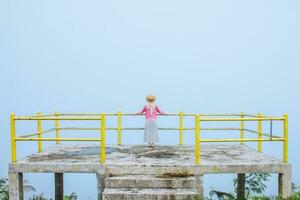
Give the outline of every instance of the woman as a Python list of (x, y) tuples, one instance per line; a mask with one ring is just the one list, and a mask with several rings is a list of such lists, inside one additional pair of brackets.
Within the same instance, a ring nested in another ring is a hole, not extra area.
[(150, 148), (154, 148), (155, 143), (158, 143), (159, 141), (158, 129), (157, 124), (157, 113), (165, 115), (167, 113), (162, 112), (158, 106), (156, 105), (155, 104), (156, 97), (152, 95), (148, 95), (146, 98), (147, 103), (140, 112), (136, 113), (139, 114), (144, 114), (145, 112), (145, 116), (146, 120), (145, 123), (144, 142), (148, 144)]

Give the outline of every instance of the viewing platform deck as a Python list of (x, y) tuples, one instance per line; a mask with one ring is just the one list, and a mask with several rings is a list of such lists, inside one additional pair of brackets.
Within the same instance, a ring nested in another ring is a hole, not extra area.
[(117, 175), (124, 174), (138, 174), (142, 173), (162, 175), (164, 167), (167, 167), (167, 173), (173, 173), (170, 167), (176, 166), (174, 173), (178, 172), (178, 168), (186, 169), (189, 174), (226, 173), (237, 173), (241, 172), (248, 173), (259, 173), (263, 172), (278, 173), (291, 165), (284, 163), (280, 160), (266, 154), (260, 153), (246, 145), (240, 144), (201, 144), (201, 164), (199, 165), (194, 163), (194, 145), (174, 145), (170, 146), (164, 145), (159, 145), (152, 149), (145, 145), (107, 145), (106, 150), (107, 159), (104, 165), (99, 163), (99, 146), (95, 145), (81, 145), (57, 145), (44, 150), (43, 152), (30, 155), (18, 161), (10, 166), (11, 170), (18, 172), (28, 173), (37, 172), (56, 172), (71, 173), (75, 172), (88, 173), (100, 173)]
[[(105, 164), (99, 163), (99, 152), (100, 150), (98, 145), (57, 145), (47, 149), (40, 153), (33, 154), (19, 160), (15, 163), (10, 165), (10, 176), (11, 182), (16, 181), (20, 181), (20, 174), (27, 173), (53, 173), (62, 177), (63, 173), (93, 173), (97, 174), (99, 199), (101, 199), (105, 186), (105, 177), (112, 177), (136, 175), (150, 176), (163, 178), (178, 177), (198, 177), (198, 188), (203, 194), (202, 181), (202, 176), (206, 174), (233, 173), (231, 174), (250, 173), (275, 173), (279, 174), (279, 192), (286, 197), (290, 194), (291, 176), (291, 168), (290, 164), (284, 163), (280, 160), (266, 154), (260, 153), (246, 145), (242, 144), (201, 144), (201, 164), (195, 164), (194, 159), (194, 145), (174, 145), (170, 146), (164, 145), (159, 145), (152, 149), (145, 145), (106, 145), (106, 154), (107, 158)], [(14, 191), (18, 191), (17, 186)], [(144, 195), (141, 199), (145, 198)]]

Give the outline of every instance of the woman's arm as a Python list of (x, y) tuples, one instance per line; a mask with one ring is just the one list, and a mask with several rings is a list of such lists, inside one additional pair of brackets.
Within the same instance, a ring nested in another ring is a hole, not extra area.
[(160, 109), (157, 105), (156, 107), (156, 111), (161, 114), (164, 115), (166, 115), (166, 113), (160, 110)]
[(146, 112), (146, 106), (144, 106), (142, 110), (140, 112), (136, 113), (136, 114), (140, 115)]

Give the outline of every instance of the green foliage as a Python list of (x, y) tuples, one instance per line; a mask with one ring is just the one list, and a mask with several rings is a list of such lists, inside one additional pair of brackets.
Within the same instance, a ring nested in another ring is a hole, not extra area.
[(77, 194), (73, 192), (69, 195), (65, 195), (64, 198), (64, 200), (77, 200), (78, 198)]
[(9, 191), (8, 184), (8, 180), (4, 178), (1, 178), (0, 181), (0, 199), (3, 200), (9, 200)]
[(36, 189), (33, 187), (35, 186), (33, 186), (28, 182), (30, 181), (24, 180), (23, 186), (24, 192), (36, 192)]
[[(271, 175), (267, 173), (262, 173), (256, 174), (252, 173), (245, 176), (245, 188), (246, 198), (248, 199), (250, 196), (255, 195), (260, 195), (264, 192), (267, 187), (265, 183), (269, 180), (269, 178)], [(237, 184), (237, 179), (234, 179), (234, 185), (236, 188)]]
[(300, 192), (298, 192), (294, 194), (289, 198), (286, 200), (300, 200)]
[(273, 200), (277, 199), (277, 197), (273, 197), (263, 196), (254, 196), (249, 199), (254, 200)]
[[(0, 178), (0, 200), (9, 200), (9, 192), (8, 179), (4, 178)], [(36, 192), (36, 189), (26, 180), (24, 180), (23, 188), (25, 192)], [(30, 200), (52, 200), (51, 198), (49, 199), (45, 197), (43, 193), (38, 195), (33, 195), (33, 196), (28, 199)], [(64, 196), (64, 200), (77, 200), (78, 198), (77, 194), (73, 192), (69, 195), (66, 195)]]
[(225, 192), (215, 190), (211, 190), (209, 194), (209, 195), (212, 200), (215, 196), (216, 197), (220, 200), (234, 200), (235, 198), (235, 196), (233, 194)]
[(210, 200), (210, 198), (202, 196), (199, 196), (194, 199), (195, 200)]
[[(33, 195), (33, 196), (28, 199), (30, 200), (52, 200), (51, 198), (49, 199), (44, 196), (43, 193), (39, 195)], [(64, 200), (77, 200), (78, 198), (77, 194), (73, 192), (74, 193), (69, 194), (71, 195), (66, 195), (64, 196)]]
[(290, 200), (300, 200), (300, 187), (298, 187), (293, 183), (292, 185), (293, 195), (289, 198), (287, 199)]
[[(246, 175), (245, 180), (245, 187), (246, 199), (257, 200), (267, 200), (271, 199), (270, 197), (260, 196), (253, 196), (256, 195), (260, 195), (265, 191), (266, 187), (266, 183), (271, 175), (266, 173), (262, 173), (260, 174), (250, 174)], [(211, 190), (209, 194), (211, 200), (212, 199), (216, 198), (219, 200), (232, 200), (236, 199), (235, 194), (231, 194), (231, 193), (214, 190)], [(237, 179), (234, 179), (234, 185), (236, 188), (237, 184)]]
[[(281, 200), (281, 198), (272, 196), (271, 197), (262, 195), (266, 188), (265, 182), (267, 182), (271, 174), (250, 174), (246, 176), (245, 184), (246, 182), (246, 193), (248, 194), (247, 199), (252, 200)], [(214, 199), (223, 200), (234, 200), (236, 195), (229, 193), (215, 190), (211, 190), (208, 197), (198, 197), (197, 200), (210, 200)], [(9, 193), (8, 180), (5, 178), (0, 178), (0, 200), (9, 200)], [(300, 200), (300, 188), (293, 184), (292, 186), (293, 194), (288, 200)], [(35, 189), (28, 181), (24, 180), (24, 192), (35, 192)], [(47, 198), (42, 194), (38, 195), (34, 195), (28, 199), (30, 200), (53, 200)], [(78, 198), (77, 194), (73, 192), (69, 195), (64, 195), (64, 200), (77, 200)], [(234, 185), (236, 186), (238, 180), (234, 179)]]
[[(3, 200), (8, 200), (9, 198), (9, 194), (8, 179), (4, 178), (1, 178), (0, 181), (0, 199)], [(35, 192), (35, 188), (31, 185), (30, 184), (27, 180), (24, 180), (23, 188), (25, 192)]]
[[(33, 195), (33, 196), (28, 199), (30, 200), (49, 200), (45, 197), (44, 197), (43, 193), (39, 195)], [(53, 199), (48, 199), (51, 200)]]

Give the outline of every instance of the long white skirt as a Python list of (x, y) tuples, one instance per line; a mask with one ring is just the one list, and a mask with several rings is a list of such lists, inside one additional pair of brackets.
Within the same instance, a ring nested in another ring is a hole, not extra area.
[(159, 136), (157, 122), (156, 120), (146, 120), (145, 124), (144, 141), (146, 143), (158, 143), (159, 141)]

